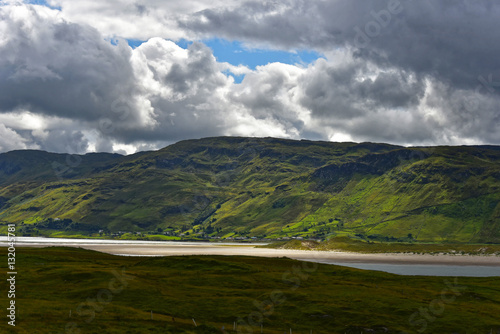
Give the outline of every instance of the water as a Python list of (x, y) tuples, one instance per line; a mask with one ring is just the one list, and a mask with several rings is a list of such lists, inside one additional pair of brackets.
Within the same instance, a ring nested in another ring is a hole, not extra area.
[(433, 276), (473, 277), (491, 277), (500, 276), (500, 267), (490, 266), (473, 266), (445, 265), (399, 264), (371, 263), (359, 263), (337, 262), (323, 259), (321, 260), (310, 260), (315, 262), (322, 263), (332, 264), (366, 270), (370, 270), (381, 271), (400, 275)]
[[(252, 247), (266, 244), (260, 243), (244, 244), (240, 243), (159, 241), (123, 240), (91, 239), (54, 238), (32, 237), (17, 237), (15, 243), (19, 246), (66, 246), (79, 247), (107, 252), (114, 254), (133, 256), (156, 256), (179, 255), (233, 255), (287, 257), (296, 259), (351, 267), (359, 269), (381, 271), (401, 275), (475, 277), (489, 277), (500, 276), (500, 265), (477, 265), (471, 264), (467, 265), (445, 264), (398, 264), (378, 262), (370, 262), (365, 257), (357, 259), (320, 252), (316, 258), (309, 257), (308, 251), (278, 250)], [(6, 246), (7, 236), (0, 236), (0, 246)], [(240, 247), (225, 247), (223, 246), (236, 246)]]

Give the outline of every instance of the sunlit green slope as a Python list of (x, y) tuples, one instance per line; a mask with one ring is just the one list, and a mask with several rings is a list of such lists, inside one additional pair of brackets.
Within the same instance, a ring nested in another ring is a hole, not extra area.
[[(500, 148), (495, 146), (407, 148), (385, 144), (313, 142), (266, 138), (219, 137), (183, 141), (160, 150), (127, 156), (104, 154), (90, 154), (83, 156), (58, 155), (39, 151), (18, 151), (0, 154), (0, 223), (24, 223), (23, 232), (30, 234), (44, 233), (59, 234), (78, 232), (84, 235), (115, 232), (168, 231), (176, 235), (185, 234), (220, 236), (258, 236), (262, 237), (354, 235), (371, 240), (397, 240), (479, 242), (500, 242)], [(48, 218), (61, 220), (48, 222)]]

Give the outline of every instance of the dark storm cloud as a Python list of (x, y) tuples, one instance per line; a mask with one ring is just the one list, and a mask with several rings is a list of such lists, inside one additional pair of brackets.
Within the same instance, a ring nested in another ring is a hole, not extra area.
[(500, 54), (500, 31), (497, 27), (500, 16), (500, 2), (486, 0), (472, 1), (468, 0), (454, 1), (369, 0), (365, 1), (316, 1), (291, 0), (280, 2), (247, 2), (238, 7), (206, 9), (180, 22), (181, 27), (207, 35), (224, 36), (229, 39), (245, 40), (267, 45), (292, 49), (313, 48), (326, 52), (342, 47), (352, 48), (356, 55), (363, 59), (373, 61), (382, 66), (394, 66), (417, 73), (431, 75), (460, 87), (476, 87), (478, 76), (493, 73), (500, 74), (500, 65), (495, 55)]
[(81, 131), (77, 131), (69, 129), (62, 130), (53, 130), (47, 133), (47, 136), (37, 143), (40, 149), (45, 150), (50, 152), (80, 154), (87, 152), (89, 142)]
[[(329, 7), (318, 1), (264, 1), (260, 2), (254, 1), (243, 2), (240, 6), (213, 8), (206, 9), (179, 21), (180, 28), (192, 30), (202, 34), (220, 36), (230, 39), (253, 41), (288, 48), (297, 48), (339, 43), (343, 39), (336, 34), (342, 34), (341, 28), (335, 28), (336, 24), (329, 28), (329, 32), (322, 29), (335, 20), (324, 20), (329, 17), (322, 10)], [(342, 5), (342, 7), (353, 7), (350, 5)]]
[[(497, 113), (500, 108), (500, 63), (497, 58), (500, 53), (500, 31), (497, 27), (500, 19), (500, 2), (484, 0), (441, 1), (379, 0), (357, 1), (315, 1), (289, 0), (278, 2), (258, 2), (248, 1), (239, 6), (206, 9), (180, 21), (182, 27), (206, 36), (215, 35), (261, 45), (290, 49), (312, 48), (324, 52), (328, 60), (321, 60), (298, 82), (303, 94), (299, 102), (309, 110), (315, 118), (358, 140), (376, 140), (402, 143), (423, 142), (448, 143), (467, 142), (499, 142)], [(344, 49), (354, 58), (336, 63), (335, 54)]]
[(411, 108), (419, 103), (425, 92), (425, 84), (421, 78), (393, 69), (370, 69), (365, 62), (356, 59), (351, 62), (343, 62), (341, 66), (332, 64), (324, 60), (318, 60), (315, 65), (302, 79), (299, 84), (305, 92), (300, 102), (318, 116), (322, 116), (346, 119), (360, 117), (378, 108)]
[(0, 48), (0, 112), (8, 112), (20, 108), (27, 108), (41, 114), (81, 120), (97, 120), (110, 109), (110, 104), (120, 96), (129, 96), (134, 88), (129, 48), (122, 46), (113, 46), (108, 42), (92, 27), (70, 23), (56, 17), (52, 12), (31, 6), (1, 7), (0, 18), (8, 29), (1, 33), (6, 37)]
[[(478, 142), (493, 143), (499, 143), (500, 125), (500, 100), (498, 96), (494, 94), (478, 94), (474, 91), (453, 89), (448, 85), (440, 83), (434, 85), (432, 92), (427, 98), (429, 107), (441, 111), (441, 123), (446, 124), (446, 136), (450, 137), (473, 138)], [(477, 103), (477, 105), (471, 105), (471, 103)]]
[(389, 108), (410, 107), (418, 103), (423, 96), (425, 87), (422, 81), (411, 82), (411, 79), (403, 73), (399, 72), (393, 73), (381, 73), (373, 80), (369, 78), (357, 83), (353, 84), (350, 91), (354, 93), (354, 97), (367, 101), (377, 106), (384, 106)]

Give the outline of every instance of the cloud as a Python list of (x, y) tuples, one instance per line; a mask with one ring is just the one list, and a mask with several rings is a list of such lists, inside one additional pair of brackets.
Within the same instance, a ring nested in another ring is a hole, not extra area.
[(88, 137), (89, 133), (87, 125), (77, 120), (33, 113), (29, 111), (20, 109), (13, 112), (7, 113), (0, 113), (0, 124), (7, 129), (0, 137), (4, 143), (10, 143), (8, 146), (2, 145), (3, 151), (15, 149), (34, 148), (54, 152), (65, 153), (84, 153), (88, 151), (90, 143)]
[(56, 11), (40, 6), (18, 6), (0, 6), (0, 36), (6, 36), (0, 45), (1, 56), (0, 61), (0, 112), (13, 110), (19, 108), (27, 108), (40, 114), (84, 120), (94, 120), (99, 118), (110, 108), (107, 103), (123, 95), (129, 95), (134, 88), (131, 66), (129, 60), (131, 53), (130, 48), (121, 44), (114, 46), (104, 40), (98, 31), (89, 26), (71, 23), (62, 19)]
[(394, 66), (423, 75), (431, 75), (441, 80), (463, 88), (476, 87), (479, 76), (496, 75), (500, 77), (500, 66), (493, 55), (500, 53), (498, 22), (500, 15), (500, 4), (489, 0), (427, 1), (393, 0), (339, 1), (303, 0), (265, 1), (206, 1), (200, 0), (172, 1), (146, 0), (135, 2), (120, 0), (105, 1), (91, 0), (53, 0), (52, 4), (61, 7), (60, 15), (70, 21), (90, 25), (107, 37), (117, 36), (131, 39), (148, 40), (154, 36), (174, 40), (184, 39), (193, 40), (204, 38), (222, 38), (241, 41), (249, 45), (287, 50), (310, 49), (326, 53), (339, 48), (347, 48), (363, 59), (375, 62), (381, 66)]
[[(25, 149), (29, 147), (26, 144), (26, 140), (15, 131), (10, 128), (6, 127), (4, 124), (0, 124), (0, 152), (10, 151), (16, 149)], [(37, 147), (32, 147), (35, 148)]]
[[(108, 2), (54, 0), (52, 5), (61, 7), (60, 11), (40, 6), (17, 4), (0, 6), (0, 151), (30, 147), (59, 152), (82, 153), (86, 151), (130, 152), (155, 149), (183, 139), (227, 135), (387, 142), (404, 145), (483, 143), (500, 144), (499, 99), (495, 57), (497, 30), (480, 30), (492, 26), (492, 19), (497, 13), (497, 5), (489, 2), (461, 2), (452, 8), (444, 1), (401, 2), (401, 11), (391, 15), (391, 21), (384, 25), (376, 18), (389, 9), (388, 1), (286, 1), (279, 3), (236, 2), (224, 7), (218, 2), (188, 1), (184, 3), (151, 1), (133, 3), (127, 10), (119, 0)], [(240, 39), (245, 42), (288, 49), (312, 48), (320, 51), (326, 56), (308, 65), (272, 63), (254, 69), (217, 62), (210, 48), (196, 41), (184, 49), (164, 37), (172, 36), (161, 24), (173, 28), (179, 36), (215, 36)], [(142, 31), (147, 42), (133, 49), (117, 36), (141, 37), (133, 34), (141, 22), (149, 22)], [(356, 27), (364, 31), (369, 40), (359, 44)], [(370, 21), (380, 25), (379, 31), (365, 30)], [(245, 75), (241, 83), (236, 83), (230, 73)], [(75, 19), (78, 9), (86, 14)], [(128, 29), (121, 26), (126, 21), (132, 26)], [(134, 18), (146, 15), (143, 21)]]
[(500, 16), (500, 3), (485, 0), (473, 1), (464, 0), (451, 2), (447, 1), (378, 0), (356, 1), (318, 1), (288, 0), (279, 2), (260, 2), (248, 1), (234, 7), (212, 7), (179, 19), (180, 28), (206, 36), (222, 36), (228, 39), (242, 40), (263, 45), (289, 49), (307, 48), (327, 52), (343, 47), (349, 48), (361, 59), (374, 61), (381, 66), (396, 66), (409, 71), (436, 76), (440, 79), (469, 87), (476, 84), (478, 75), (493, 73), (499, 74), (500, 66), (492, 55), (500, 53), (499, 37), (500, 33), (495, 27)]
[(177, 21), (181, 18), (211, 7), (229, 6), (234, 3), (239, 3), (235, 0), (212, 0), (208, 1), (198, 0), (185, 0), (181, 1), (173, 0), (140, 0), (136, 1), (124, 0), (110, 0), (106, 1), (94, 0), (53, 0), (52, 5), (60, 7), (63, 16), (73, 22), (87, 24), (97, 29), (105, 36), (117, 36), (128, 39), (147, 40), (153, 37), (159, 37), (177, 40), (183, 38), (190, 39), (194, 37), (193, 33), (179, 29)]
[[(257, 114), (257, 109), (241, 100), (242, 95), (236, 92), (244, 92), (247, 85), (250, 92), (257, 91), (256, 86), (262, 83), (252, 81), (259, 73), (218, 63), (209, 48), (200, 43), (194, 43), (184, 50), (172, 42), (156, 37), (134, 50), (132, 59), (137, 80), (142, 83), (145, 98), (154, 111), (157, 126), (152, 129), (129, 131), (123, 131), (121, 139), (126, 142), (144, 139), (160, 141), (176, 141), (182, 138), (195, 138), (222, 135), (276, 136), (289, 137), (292, 130), (274, 119), (273, 113)], [(241, 85), (234, 84), (234, 79), (222, 72), (226, 69), (248, 73)], [(250, 98), (262, 99), (264, 93)], [(277, 108), (272, 112), (279, 112), (283, 108)]]
[(4, 75), (0, 79), (0, 119), (21, 139), (17, 147), (22, 148), (29, 144), (42, 149), (58, 152), (82, 153), (88, 150), (129, 151), (158, 148), (182, 139), (222, 135), (290, 136), (287, 127), (271, 116), (267, 118), (253, 115), (247, 107), (234, 105), (233, 92), (238, 86), (227, 72), (251, 74), (250, 69), (217, 62), (210, 49), (201, 43), (194, 42), (186, 50), (169, 41), (161, 38), (152, 38), (134, 50), (120, 41), (115, 45), (106, 40), (98, 31), (88, 25), (69, 22), (57, 12), (41, 6), (14, 5), (0, 7), (0, 14), (4, 23), (2, 36), (8, 36), (0, 46), (0, 51), (5, 57), (0, 60), (0, 70)]

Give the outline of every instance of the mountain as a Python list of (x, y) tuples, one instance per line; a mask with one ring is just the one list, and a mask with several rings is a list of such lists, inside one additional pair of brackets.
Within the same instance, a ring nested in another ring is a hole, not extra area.
[(442, 241), (500, 243), (500, 146), (406, 147), (373, 143), (342, 143), (264, 138), (217, 137), (182, 141), (157, 151), (145, 152), (127, 156), (99, 153), (80, 155), (57, 154), (38, 151), (16, 151), (0, 154), (0, 232), (6, 233), (7, 223), (18, 223), (20, 233), (35, 235), (39, 233), (52, 235), (105, 233), (158, 231), (172, 235), (183, 233), (191, 235), (280, 237), (348, 235), (368, 240)]

